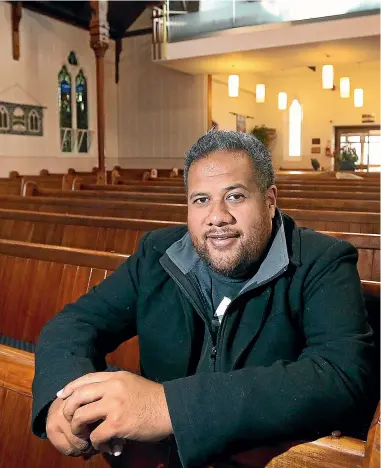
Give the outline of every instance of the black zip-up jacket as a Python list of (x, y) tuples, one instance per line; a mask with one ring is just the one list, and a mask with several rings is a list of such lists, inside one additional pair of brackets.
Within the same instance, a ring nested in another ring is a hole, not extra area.
[[(154, 231), (144, 236), (137, 252), (109, 277), (73, 304), (68, 305), (44, 327), (37, 346), (35, 379), (33, 385), (33, 430), (36, 435), (46, 438), (45, 421), (47, 410), (57, 391), (79, 376), (104, 369), (104, 355), (113, 350), (122, 342), (138, 334), (142, 376), (163, 383), (180, 458), (184, 467), (200, 466), (212, 460), (279, 439), (324, 435), (340, 427), (348, 416), (362, 411), (371, 382), (373, 351), (372, 333), (367, 321), (356, 264), (358, 252), (350, 244), (311, 230), (297, 227), (291, 218), (283, 215), (285, 247), (288, 259), (276, 274), (263, 281), (253, 281), (249, 288), (232, 301), (224, 317), (215, 343), (206, 343), (208, 322), (188, 275), (168, 254), (187, 231), (185, 226)], [(208, 372), (195, 373), (202, 353), (209, 346), (210, 367)]]

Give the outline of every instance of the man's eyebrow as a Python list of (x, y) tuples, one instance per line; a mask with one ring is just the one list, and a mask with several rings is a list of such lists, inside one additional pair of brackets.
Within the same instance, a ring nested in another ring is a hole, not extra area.
[(239, 188), (241, 188), (245, 190), (249, 190), (248, 187), (243, 184), (239, 183), (229, 186), (224, 188), (223, 191), (230, 191)]
[(203, 192), (199, 192), (195, 191), (194, 193), (193, 191), (189, 197), (189, 199), (191, 199), (197, 196), (202, 196), (209, 197), (210, 195), (209, 193)]
[[(248, 187), (243, 184), (239, 183), (237, 183), (223, 188), (222, 190), (223, 192), (227, 192), (238, 188), (241, 188), (245, 190), (249, 190)], [(206, 192), (201, 192), (195, 191), (194, 193), (193, 191), (189, 197), (189, 199), (191, 199), (197, 196), (201, 196), (210, 197), (210, 194)]]

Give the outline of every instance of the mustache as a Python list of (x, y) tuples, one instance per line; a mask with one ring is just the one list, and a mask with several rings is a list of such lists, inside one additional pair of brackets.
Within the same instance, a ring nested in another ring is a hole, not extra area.
[(222, 230), (211, 230), (207, 232), (203, 235), (204, 239), (207, 239), (209, 237), (238, 237), (242, 234), (241, 233), (240, 231)]

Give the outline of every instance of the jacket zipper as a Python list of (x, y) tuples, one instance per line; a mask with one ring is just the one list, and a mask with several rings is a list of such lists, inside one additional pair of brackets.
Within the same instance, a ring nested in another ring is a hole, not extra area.
[(209, 323), (202, 312), (199, 308), (197, 304), (188, 292), (184, 286), (181, 282), (176, 276), (174, 272), (172, 272), (168, 265), (162, 264), (165, 262), (161, 262), (162, 265), (166, 270), (181, 290), (188, 299), (197, 313), (201, 318), (205, 324), (206, 327), (209, 333), (210, 338), (212, 345), (211, 353), (210, 354), (210, 358), (211, 366), (214, 373), (216, 368), (217, 348), (216, 344), (217, 344), (216, 340), (214, 339), (214, 335), (211, 330)]
[[(212, 348), (211, 359), (212, 357), (213, 367), (214, 371), (216, 371), (217, 365), (217, 356), (219, 356), (218, 348), (222, 340), (223, 333), (225, 328), (226, 318), (233, 302), (237, 300), (240, 295), (230, 302), (230, 303), (226, 309), (225, 313), (223, 316), (219, 329), (217, 333), (216, 342)], [(288, 266), (282, 269), (276, 274), (272, 277), (262, 283), (256, 285), (256, 289), (257, 288), (272, 281), (281, 275), (287, 270)], [(243, 294), (253, 289), (249, 288), (248, 290), (243, 292)]]
[[(198, 314), (204, 322), (208, 330), (212, 345), (210, 356), (211, 365), (213, 372), (216, 372), (217, 366), (217, 356), (219, 356), (219, 346), (221, 342), (227, 315), (230, 308), (232, 304), (239, 296), (232, 301), (228, 306), (222, 319), (217, 335), (215, 340), (209, 324), (204, 315), (200, 310), (197, 304), (177, 277), (171, 270), (169, 266), (164, 264), (161, 262), (162, 265), (172, 278), (179, 287), (190, 302)], [(262, 283), (258, 284), (255, 288), (257, 288), (272, 281), (278, 277), (286, 271), (289, 265), (282, 269), (276, 274)], [(244, 292), (244, 293), (253, 289), (251, 288)]]

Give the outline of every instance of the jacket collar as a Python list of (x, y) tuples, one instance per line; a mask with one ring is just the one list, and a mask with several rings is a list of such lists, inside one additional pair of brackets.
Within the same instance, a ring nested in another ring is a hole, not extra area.
[[(289, 262), (300, 265), (300, 238), (299, 231), (293, 220), (286, 215), (282, 214), (277, 208), (274, 220), (274, 227), (276, 231), (267, 254), (257, 272), (249, 282), (246, 287), (257, 286), (266, 282), (277, 276), (287, 269)], [(165, 250), (169, 258), (184, 275), (189, 273), (200, 259), (192, 244), (188, 231), (181, 238), (173, 243)]]

